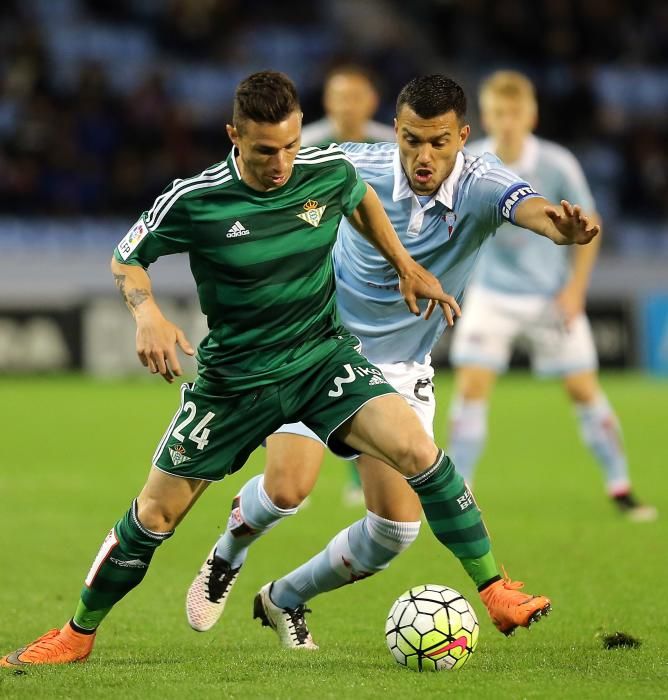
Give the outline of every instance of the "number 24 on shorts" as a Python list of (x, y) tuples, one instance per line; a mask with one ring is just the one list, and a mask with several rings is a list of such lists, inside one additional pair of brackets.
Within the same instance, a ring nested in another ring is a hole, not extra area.
[[(208, 437), (211, 431), (205, 426), (215, 417), (214, 413), (209, 411), (194, 427), (188, 436), (188, 439), (194, 442), (197, 446), (197, 450), (203, 450), (209, 441)], [(196, 406), (191, 400), (184, 404), (183, 410), (189, 414), (183, 421), (176, 426), (172, 433), (173, 437), (183, 443), (186, 439), (182, 432), (186, 427), (195, 420), (196, 414)]]

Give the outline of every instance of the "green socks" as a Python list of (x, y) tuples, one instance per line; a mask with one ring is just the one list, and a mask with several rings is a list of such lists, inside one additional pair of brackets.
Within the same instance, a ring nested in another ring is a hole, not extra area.
[(435, 536), (444, 545), (460, 560), (467, 573), (478, 588), (500, 575), (492, 553), (489, 536), (482, 520), (481, 513), (463, 478), (457, 473), (451, 460), (440, 449), (436, 462), (425, 471), (406, 480), (419, 497), (427, 520)]
[(172, 532), (162, 533), (150, 531), (141, 524), (137, 515), (136, 499), (131, 507), (107, 535), (86, 579), (81, 594), (81, 598), (73, 619), (74, 624), (85, 630), (91, 630), (96, 628), (116, 603), (143, 580), (155, 550), (162, 542), (171, 536)]

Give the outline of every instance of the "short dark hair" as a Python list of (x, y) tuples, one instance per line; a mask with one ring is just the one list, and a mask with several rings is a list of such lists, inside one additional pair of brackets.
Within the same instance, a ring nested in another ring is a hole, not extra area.
[(397, 116), (405, 104), (414, 111), (419, 117), (426, 119), (454, 111), (460, 121), (465, 116), (467, 107), (466, 97), (461, 86), (451, 79), (440, 74), (415, 77), (403, 87), (397, 99), (396, 110)]
[(233, 112), (233, 124), (238, 130), (246, 120), (262, 123), (276, 124), (284, 120), (293, 112), (300, 109), (300, 105), (296, 87), (290, 78), (283, 73), (275, 71), (262, 71), (250, 75), (239, 84), (235, 92)]
[(374, 90), (378, 91), (378, 80), (371, 68), (365, 65), (354, 63), (336, 63), (327, 72), (325, 78), (325, 85), (333, 78), (339, 76), (353, 76), (360, 77), (368, 82)]

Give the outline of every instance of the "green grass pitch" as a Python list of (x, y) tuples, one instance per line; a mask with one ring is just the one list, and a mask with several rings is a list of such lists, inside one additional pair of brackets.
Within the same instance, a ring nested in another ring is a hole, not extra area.
[[(513, 375), (501, 380), (492, 405), (489, 443), (478, 473), (476, 493), (491, 532), (497, 558), (514, 578), (526, 580), (527, 589), (553, 597), (553, 615), (508, 640), (493, 629), (477, 596), (454, 558), (440, 547), (425, 525), (418, 541), (383, 574), (312, 601), (311, 629), (322, 650), (314, 654), (280, 650), (274, 635), (251, 619), (252, 598), (258, 588), (318, 551), (337, 530), (361, 516), (362, 509), (342, 507), (340, 495), (346, 472), (341, 463), (328, 456), (309, 507), (256, 544), (231, 596), (222, 622), (208, 634), (193, 633), (185, 622), (184, 592), (226, 519), (230, 500), (244, 480), (262, 468), (262, 449), (240, 473), (209, 489), (173, 538), (158, 553), (144, 583), (120, 604), (101, 628), (93, 656), (87, 664), (0, 673), (0, 698), (17, 698), (386, 698), (647, 698), (668, 697), (668, 456), (667, 441), (668, 384), (635, 375), (605, 375), (604, 384), (622, 420), (638, 493), (660, 507), (661, 519), (649, 525), (623, 522), (604, 497), (598, 470), (578, 438), (573, 415), (558, 385)], [(155, 379), (105, 382), (66, 377), (0, 379), (3, 437), (0, 476), (0, 651), (5, 653), (64, 623), (73, 612), (81, 583), (103, 537), (141, 487), (153, 449), (177, 405), (178, 390)], [(383, 625), (393, 599), (411, 586), (431, 582), (453, 586), (470, 599), (482, 623), (479, 649), (461, 672), (419, 675), (396, 666), (384, 645)], [(443, 373), (438, 378), (437, 438), (443, 443), (452, 381)], [(640, 638), (641, 648), (604, 650), (597, 634), (621, 630)]]

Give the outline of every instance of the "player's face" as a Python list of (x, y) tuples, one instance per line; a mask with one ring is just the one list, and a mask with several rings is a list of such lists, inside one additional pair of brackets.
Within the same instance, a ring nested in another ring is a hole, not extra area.
[(240, 130), (227, 124), (227, 133), (239, 152), (238, 164), (243, 181), (252, 188), (261, 191), (268, 191), (282, 187), (291, 176), (294, 160), (300, 147), (302, 114), (296, 110), (284, 120), (276, 124), (245, 120)]
[(374, 115), (378, 106), (378, 97), (374, 88), (364, 76), (351, 74), (351, 75), (340, 74), (332, 76), (327, 83), (324, 94), (323, 102), (327, 115), (345, 130), (353, 130), (362, 128), (367, 121)]
[(537, 117), (535, 103), (528, 98), (507, 96), (491, 94), (484, 94), (481, 100), (481, 120), (484, 130), (500, 148), (515, 150), (520, 148), (526, 138), (535, 128)]
[(420, 117), (407, 105), (403, 105), (395, 120), (395, 127), (401, 163), (413, 191), (419, 195), (428, 195), (434, 193), (453, 170), (457, 155), (464, 145), (470, 132), (469, 125), (461, 125), (455, 111), (450, 111), (432, 118), (425, 119)]

